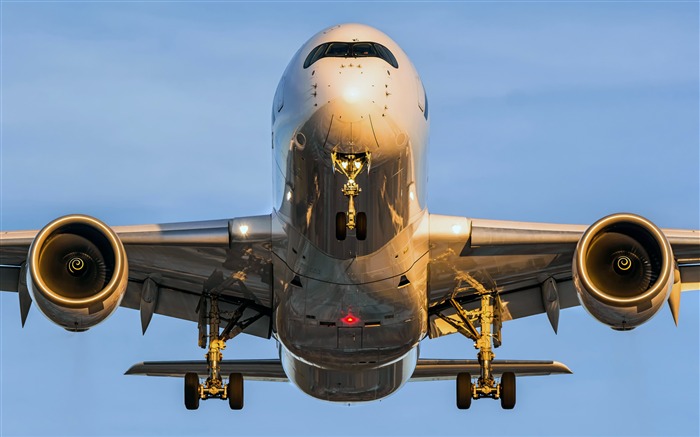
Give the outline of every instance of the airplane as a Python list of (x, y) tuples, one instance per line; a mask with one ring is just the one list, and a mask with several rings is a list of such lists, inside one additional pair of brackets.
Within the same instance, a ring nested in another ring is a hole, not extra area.
[[(503, 322), (545, 313), (556, 332), (560, 310), (581, 304), (596, 320), (618, 330), (630, 330), (654, 317), (666, 301), (677, 319), (681, 292), (700, 289), (700, 231), (661, 229), (643, 217), (628, 213), (611, 214), (588, 226), (486, 220), (429, 213), (426, 206), (426, 156), (430, 119), (427, 95), (415, 69), (402, 49), (381, 31), (360, 24), (343, 24), (320, 31), (299, 49), (284, 72), (273, 101), (272, 128), (274, 210), (268, 215), (199, 222), (111, 227), (91, 216), (73, 215), (58, 218), (39, 231), (3, 231), (0, 240), (0, 289), (18, 293), (23, 323), (33, 302), (53, 322), (70, 331), (84, 331), (107, 319), (120, 306), (139, 310), (144, 333), (155, 313), (198, 323), (199, 346), (207, 350), (206, 361), (147, 362), (134, 365), (127, 374), (184, 377), (185, 408), (196, 409), (202, 399), (226, 399), (232, 409), (242, 409), (244, 380), (290, 381), (309, 396), (332, 402), (357, 403), (386, 398), (410, 380), (456, 379), (456, 407), (467, 410), (476, 399), (497, 399), (506, 410), (516, 406), (516, 377), (571, 373), (564, 364), (553, 361), (496, 360), (494, 349), (500, 347)], [(418, 357), (420, 340), (458, 333), (475, 342), (477, 360), (431, 360)], [(223, 361), (226, 342), (242, 333), (277, 340), (280, 359)]]

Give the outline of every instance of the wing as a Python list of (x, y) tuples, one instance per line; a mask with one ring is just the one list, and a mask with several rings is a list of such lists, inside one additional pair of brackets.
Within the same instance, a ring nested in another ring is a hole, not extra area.
[[(139, 310), (144, 333), (154, 313), (196, 322), (207, 312), (199, 310), (203, 303), (202, 295), (217, 295), (224, 323), (227, 315), (242, 310), (240, 328), (246, 333), (266, 338), (270, 337), (272, 304), (271, 215), (222, 220), (168, 224), (112, 227), (125, 247), (129, 266), (128, 284), (121, 306)], [(0, 233), (0, 289), (4, 291), (19, 291), (24, 322), (31, 301), (27, 292), (25, 268), (29, 247), (39, 231), (16, 231)]]
[[(466, 310), (478, 308), (480, 292), (496, 290), (500, 297), (503, 322), (546, 312), (553, 327), (557, 331), (559, 309), (580, 305), (573, 282), (572, 263), (577, 244), (588, 226), (486, 220), (430, 214), (430, 253), (429, 288), (430, 336), (435, 337), (456, 332), (456, 327), (450, 322), (458, 317), (450, 301), (455, 298)], [(700, 289), (700, 231), (664, 229), (664, 233), (670, 244), (680, 273), (681, 289), (685, 291)]]

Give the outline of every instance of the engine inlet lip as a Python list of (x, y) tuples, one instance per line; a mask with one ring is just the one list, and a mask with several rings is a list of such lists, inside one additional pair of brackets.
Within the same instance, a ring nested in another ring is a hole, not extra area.
[[(99, 302), (103, 301), (116, 291), (127, 274), (126, 256), (125, 251), (118, 237), (110, 227), (94, 217), (76, 214), (61, 217), (53, 221), (39, 231), (30, 247), (28, 261), (28, 272), (34, 288), (40, 290), (45, 297), (54, 304), (62, 307), (75, 308), (85, 308)], [(112, 276), (107, 285), (99, 292), (92, 296), (85, 298), (68, 298), (58, 294), (48, 286), (42, 278), (39, 271), (39, 258), (41, 251), (36, 249), (43, 248), (48, 239), (66, 226), (77, 224), (89, 226), (101, 233), (107, 238), (114, 255), (115, 264)]]
[[(576, 280), (580, 281), (584, 288), (589, 291), (596, 300), (609, 305), (619, 307), (626, 307), (635, 306), (645, 300), (651, 299), (662, 291), (665, 296), (670, 292), (673, 256), (670, 244), (661, 230), (652, 222), (641, 216), (629, 213), (620, 213), (607, 216), (596, 222), (587, 229), (578, 243), (574, 262), (576, 271), (574, 275)], [(594, 238), (611, 227), (622, 223), (629, 224), (641, 228), (649, 233), (660, 248), (662, 255), (662, 262), (660, 274), (656, 281), (642, 294), (628, 298), (611, 296), (598, 288), (584, 272), (585, 260)], [(664, 287), (669, 288), (663, 292)]]

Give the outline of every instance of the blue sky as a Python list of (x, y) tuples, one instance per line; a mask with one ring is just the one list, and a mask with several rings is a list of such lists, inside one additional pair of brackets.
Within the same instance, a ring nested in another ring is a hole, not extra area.
[[(700, 147), (698, 143), (698, 2), (319, 3), (52, 3), (2, 2), (2, 157), (0, 229), (36, 229), (64, 213), (88, 213), (114, 225), (197, 220), (269, 213), (271, 207), (270, 108), (275, 87), (289, 59), (303, 42), (323, 27), (342, 22), (361, 22), (381, 28), (402, 46), (421, 73), (429, 97), (432, 119), (428, 205), (432, 212), (473, 217), (588, 224), (611, 212), (639, 212), (663, 227), (700, 228)], [(207, 401), (195, 413), (184, 410), (180, 380), (121, 376), (130, 365), (141, 360), (201, 359), (194, 324), (157, 317), (142, 338), (138, 313), (126, 309), (83, 335), (62, 331), (33, 309), (22, 331), (16, 294), (1, 295), (0, 435), (699, 435), (699, 293), (684, 294), (678, 329), (665, 308), (649, 323), (629, 333), (612, 332), (579, 308), (563, 311), (557, 336), (542, 315), (504, 325), (504, 346), (496, 350), (497, 358), (562, 360), (575, 375), (519, 379), (517, 409), (505, 413), (495, 401), (479, 401), (467, 412), (455, 409), (453, 382), (409, 384), (385, 401), (350, 408), (316, 401), (288, 384), (246, 383), (246, 409), (232, 413), (224, 402)], [(422, 357), (474, 358), (472, 343), (456, 335), (422, 343)], [(274, 342), (243, 336), (228, 344), (225, 358), (275, 357)]]

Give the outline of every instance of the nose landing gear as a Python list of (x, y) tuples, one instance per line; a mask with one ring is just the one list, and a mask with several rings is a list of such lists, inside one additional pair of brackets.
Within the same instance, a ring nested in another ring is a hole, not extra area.
[(358, 196), (362, 190), (356, 182), (357, 177), (366, 166), (368, 170), (371, 164), (371, 153), (367, 152), (354, 154), (349, 154), (333, 152), (331, 156), (334, 171), (338, 171), (344, 174), (348, 180), (344, 185), (342, 189), (342, 194), (348, 198), (348, 212), (337, 212), (336, 219), (336, 238), (341, 241), (346, 239), (347, 233), (347, 229), (356, 229), (356, 236), (358, 240), (365, 240), (367, 236), (367, 218), (364, 212), (356, 212), (354, 198)]

